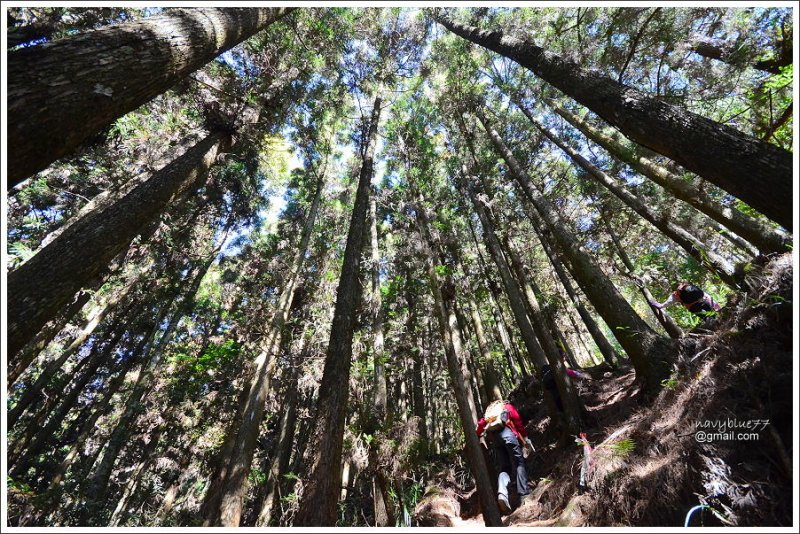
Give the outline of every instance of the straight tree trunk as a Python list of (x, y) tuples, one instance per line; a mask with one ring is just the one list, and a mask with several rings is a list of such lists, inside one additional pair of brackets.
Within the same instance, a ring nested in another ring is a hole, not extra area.
[[(387, 380), (385, 372), (384, 335), (382, 301), (380, 287), (380, 255), (377, 226), (377, 207), (376, 192), (372, 191), (369, 201), (371, 284), (371, 306), (375, 312), (372, 319), (373, 369), (373, 395), (374, 423), (377, 428), (383, 426), (386, 418), (387, 394)], [(377, 462), (377, 451), (378, 441), (374, 440), (370, 445), (369, 464), (368, 469), (372, 474), (373, 509), (376, 527), (391, 527), (395, 521), (389, 504), (388, 485), (385, 476)]]
[(266, 337), (262, 343), (260, 352), (255, 361), (255, 373), (246, 398), (240, 423), (236, 429), (237, 437), (225, 473), (219, 511), (220, 526), (233, 527), (239, 526), (242, 514), (247, 479), (251, 466), (259, 430), (263, 417), (265, 404), (271, 385), (271, 376), (275, 367), (286, 324), (302, 275), (307, 250), (319, 208), (324, 181), (322, 176), (318, 182), (314, 197), (302, 230), (301, 239), (285, 286), (282, 291)]
[(604, 319), (631, 360), (638, 378), (644, 382), (645, 389), (654, 390), (661, 386), (661, 380), (668, 374), (672, 360), (671, 347), (642, 320), (588, 253), (577, 244), (581, 242), (566, 228), (552, 204), (534, 187), (531, 179), (523, 169), (499, 135), (490, 125), (486, 124), (485, 129), (497, 151), (507, 163), (513, 177), (518, 181), (529, 201), (533, 204), (557, 246), (569, 260), (576, 280), (592, 302), (598, 312)]
[(409, 268), (405, 268), (405, 296), (408, 313), (406, 324), (406, 331), (407, 341), (412, 360), (412, 380), (413, 414), (424, 422), (421, 428), (422, 432), (421, 440), (427, 448), (428, 442), (428, 436), (426, 420), (428, 419), (426, 409), (423, 370), (424, 364), (422, 360), (424, 346), (422, 337), (417, 335), (417, 318), (416, 307), (417, 299), (414, 293), (413, 280), (413, 271)]
[(428, 257), (426, 262), (430, 286), (434, 298), (436, 315), (438, 320), (440, 333), (445, 349), (448, 370), (464, 435), (468, 463), (474, 476), (485, 525), (489, 527), (503, 526), (495, 498), (493, 487), (475, 428), (477, 423), (468, 378), (464, 375), (461, 364), (464, 358), (462, 341), (459, 335), (455, 310), (455, 285), (448, 275), (443, 284), (439, 279), (434, 266), (436, 258), (433, 252), (433, 243), (429, 232), (427, 217), (422, 206), (417, 202), (415, 211), (417, 215), (417, 223)]
[(361, 300), (362, 292), (359, 276), (360, 259), (367, 223), (366, 219), (373, 173), (375, 149), (382, 99), (379, 92), (375, 98), (370, 120), (356, 195), (347, 238), (324, 369), (319, 391), (318, 410), (314, 431), (312, 435), (313, 451), (308, 472), (308, 480), (294, 523), (298, 526), (334, 526), (337, 518), (338, 485), (341, 479), (342, 450), (352, 352), (352, 343), (356, 319), (357, 306)]
[(384, 340), (382, 300), (380, 290), (380, 256), (377, 227), (377, 202), (374, 191), (370, 198), (369, 216), (370, 220), (371, 281), (371, 305), (374, 311), (372, 330), (373, 338), (374, 382), (373, 390), (374, 404), (377, 419), (382, 423), (386, 414), (387, 392), (384, 359)]
[(471, 294), (466, 295), (467, 306), (472, 327), (475, 334), (484, 370), (484, 383), (489, 403), (495, 400), (502, 400), (504, 397), (500, 382), (495, 367), (494, 361), (489, 344), (486, 338), (484, 325), (479, 312), (477, 304)]
[(182, 156), (154, 174), (152, 178), (106, 209), (83, 217), (81, 221), (74, 224), (27, 262), (8, 275), (8, 355), (13, 355), (82, 288), (108, 265), (109, 261), (126, 248), (134, 237), (149, 223), (161, 214), (175, 197), (198, 184), (216, 160), (218, 154), (226, 151), (230, 145), (230, 135), (215, 131)]
[(303, 359), (295, 362), (290, 372), (284, 400), (281, 405), (284, 412), (280, 422), (280, 429), (276, 449), (273, 455), (267, 475), (267, 486), (256, 522), (256, 527), (268, 527), (273, 516), (281, 478), (287, 471), (289, 464), (293, 441), (295, 434), (298, 397), (297, 387), (299, 375), (299, 368)]
[[(737, 279), (734, 273), (734, 267), (717, 253), (707, 248), (703, 242), (678, 225), (671, 221), (668, 213), (658, 214), (648, 206), (646, 202), (629, 191), (614, 178), (592, 164), (575, 150), (559, 138), (530, 113), (526, 106), (516, 103), (530, 121), (544, 136), (571, 158), (573, 162), (590, 176), (616, 196), (627, 206), (653, 225), (657, 229), (672, 240), (692, 257), (716, 275), (731, 287), (738, 287)], [(476, 114), (486, 127), (486, 119), (482, 112), (478, 111)]]
[(137, 21), (118, 24), (60, 39), (46, 45), (23, 48), (8, 53), (8, 125), (8, 185), (12, 186), (56, 160), (73, 152), (82, 143), (127, 113), (136, 109), (167, 90), (191, 73), (295, 9), (295, 8), (196, 8), (172, 10)]
[(587, 120), (567, 110), (550, 99), (543, 99), (553, 110), (588, 138), (602, 147), (611, 155), (630, 165), (634, 170), (661, 186), (676, 198), (685, 202), (719, 223), (725, 228), (747, 240), (764, 253), (783, 252), (791, 242), (791, 237), (784, 232), (765, 223), (734, 208), (725, 206), (712, 198), (703, 188), (702, 180), (696, 179), (688, 181), (649, 158), (638, 154), (631, 146), (624, 142), (616, 132), (608, 132), (593, 125)]
[(620, 83), (596, 71), (585, 69), (576, 63), (546, 51), (540, 47), (497, 31), (487, 31), (453, 21), (435, 12), (433, 18), (455, 34), (513, 60), (587, 107), (635, 142), (667, 157), (739, 198), (788, 230), (792, 232), (792, 177), (793, 157), (790, 152), (745, 134), (735, 129), (690, 112)]

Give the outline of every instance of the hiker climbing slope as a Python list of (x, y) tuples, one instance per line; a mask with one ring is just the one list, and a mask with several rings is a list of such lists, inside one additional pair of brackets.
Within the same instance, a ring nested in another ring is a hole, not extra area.
[[(520, 499), (520, 505), (524, 504), (529, 496), (528, 477), (524, 459), (533, 448), (522, 420), (515, 407), (507, 401), (494, 401), (487, 408), (483, 418), (478, 421), (476, 430), (479, 437), (485, 433), (493, 454), (495, 466), (498, 473), (498, 491), (497, 502), (502, 513), (507, 514), (511, 512), (511, 507), (508, 496), (508, 484), (510, 480), (510, 473), (514, 473), (516, 477), (516, 489)], [(526, 449), (525, 454), (522, 447)]]
[(678, 284), (675, 291), (662, 303), (651, 300), (649, 304), (658, 309), (662, 309), (677, 303), (681, 304), (690, 312), (696, 316), (704, 320), (708, 319), (713, 312), (719, 311), (721, 306), (714, 301), (713, 298), (700, 288), (685, 281)]

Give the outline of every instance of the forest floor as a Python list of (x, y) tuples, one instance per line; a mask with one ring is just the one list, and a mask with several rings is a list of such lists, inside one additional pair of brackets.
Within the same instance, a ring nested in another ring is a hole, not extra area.
[[(586, 408), (586, 434), (592, 447), (587, 484), (578, 487), (585, 451), (575, 436), (559, 435), (538, 400), (512, 395), (512, 399), (531, 415), (527, 428), (537, 451), (527, 459), (530, 484), (534, 499), (521, 508), (512, 492), (513, 512), (502, 519), (507, 526), (682, 526), (689, 511), (697, 505), (706, 505), (692, 516), (691, 525), (791, 526), (792, 510), (792, 293), (793, 275), (791, 254), (755, 261), (746, 277), (746, 289), (732, 297), (707, 330), (692, 332), (676, 343), (675, 368), (658, 395), (645, 397), (639, 389), (632, 371), (579, 383), (580, 393)], [(420, 526), (482, 526), (483, 522), (474, 488), (461, 486), (451, 471), (444, 470), (429, 486), (414, 515)]]

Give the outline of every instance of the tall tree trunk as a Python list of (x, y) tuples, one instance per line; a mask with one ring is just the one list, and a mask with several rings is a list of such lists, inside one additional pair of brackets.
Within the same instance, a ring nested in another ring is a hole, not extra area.
[(712, 198), (703, 188), (702, 180), (696, 178), (688, 181), (670, 171), (653, 160), (636, 152), (631, 146), (624, 142), (616, 132), (608, 132), (591, 124), (587, 119), (578, 116), (549, 99), (543, 99), (552, 109), (588, 138), (602, 147), (610, 154), (628, 164), (635, 170), (661, 186), (678, 199), (685, 202), (719, 223), (725, 228), (747, 240), (764, 253), (785, 251), (791, 242), (791, 237), (784, 232), (769, 225), (732, 207), (725, 206)]
[[(384, 336), (382, 300), (380, 288), (380, 255), (377, 225), (377, 207), (376, 192), (373, 190), (369, 200), (370, 244), (371, 306), (374, 311), (372, 321), (373, 397), (374, 423), (376, 428), (383, 426), (386, 418), (387, 394), (387, 378), (385, 372)], [(372, 473), (373, 508), (376, 527), (387, 527), (394, 525), (394, 519), (389, 500), (388, 487), (385, 475), (378, 464), (377, 452), (378, 440), (373, 440), (370, 445), (368, 470)]]
[[(113, 398), (125, 381), (127, 374), (139, 359), (135, 357), (130, 357), (125, 361), (116, 375), (109, 383), (101, 401), (92, 411), (90, 416), (82, 422), (78, 436), (57, 468), (52, 473), (48, 473), (50, 480), (47, 491), (51, 491), (61, 484), (65, 475), (77, 458), (86, 441), (96, 429), (95, 424), (109, 409)], [(145, 336), (142, 343), (148, 338)], [(134, 354), (140, 351), (134, 350)]]
[(412, 381), (413, 415), (420, 418), (423, 422), (421, 429), (422, 433), (420, 437), (424, 447), (428, 448), (428, 442), (427, 413), (425, 400), (423, 351), (424, 347), (423, 336), (417, 336), (417, 318), (416, 305), (417, 301), (413, 284), (414, 276), (411, 267), (405, 267), (405, 298), (408, 311), (405, 334), (407, 338), (407, 344), (412, 360)]
[[(489, 397), (485, 385), (485, 380), (483, 374), (483, 369), (481, 368), (478, 355), (468, 346), (465, 346), (465, 361), (469, 374), (472, 378), (471, 383), (473, 399), (476, 401), (476, 413), (483, 413), (489, 402)], [(462, 309), (456, 301), (454, 308), (461, 339), (468, 345), (471, 337), (471, 329)]]
[[(671, 338), (678, 339), (684, 336), (683, 331), (669, 314), (660, 309), (654, 307), (648, 304), (655, 300), (652, 294), (647, 287), (637, 279), (637, 284), (642, 294), (656, 318)], [(628, 256), (617, 235), (612, 227), (604, 209), (601, 212), (601, 218), (608, 233), (611, 238), (618, 255), (630, 276), (635, 277), (635, 267)]]
[(73, 152), (82, 142), (104, 129), (115, 120), (161, 94), (192, 72), (288, 13), (295, 8), (192, 8), (171, 11), (137, 21), (113, 25), (61, 39), (47, 45), (23, 48), (8, 53), (8, 154), (8, 184), (12, 186), (58, 159)]
[(792, 173), (793, 157), (790, 152), (742, 133), (735, 129), (690, 112), (620, 83), (595, 71), (585, 69), (573, 61), (560, 57), (528, 42), (493, 31), (489, 31), (458, 23), (434, 12), (434, 19), (457, 35), (513, 60), (587, 107), (636, 142), (667, 157), (732, 194), (791, 231), (792, 227)]
[[(549, 140), (571, 158), (575, 164), (621, 200), (626, 205), (685, 250), (688, 254), (716, 275), (731, 287), (739, 287), (732, 265), (718, 254), (707, 248), (703, 242), (669, 219), (669, 213), (658, 214), (648, 206), (646, 202), (629, 191), (615, 179), (594, 165), (559, 138), (530, 113), (527, 107), (518, 102), (518, 106), (534, 126)], [(475, 113), (485, 125), (486, 118), (481, 111)]]
[(362, 295), (359, 273), (360, 259), (367, 223), (366, 219), (373, 173), (375, 148), (382, 101), (380, 92), (376, 95), (371, 115), (358, 185), (350, 223), (338, 288), (330, 336), (318, 401), (318, 413), (313, 434), (313, 452), (308, 473), (308, 481), (294, 524), (298, 526), (335, 526), (337, 515), (338, 485), (340, 481), (343, 439), (352, 351), (353, 331), (356, 325), (356, 309)]
[(374, 384), (373, 388), (374, 404), (377, 419), (382, 423), (386, 413), (387, 392), (384, 359), (384, 340), (382, 300), (380, 290), (380, 256), (377, 227), (377, 202), (374, 191), (370, 198), (369, 216), (370, 220), (371, 281), (371, 305), (374, 310), (372, 329), (373, 340)]
[(479, 349), (484, 370), (484, 384), (489, 402), (496, 400), (502, 400), (504, 397), (499, 378), (496, 371), (494, 361), (489, 344), (486, 338), (484, 325), (479, 312), (477, 304), (471, 294), (465, 296), (466, 300), (472, 327), (475, 334)]
[(31, 463), (44, 449), (51, 441), (69, 412), (74, 406), (84, 388), (95, 375), (97, 370), (112, 357), (113, 350), (117, 345), (125, 332), (124, 325), (120, 324), (109, 342), (102, 346), (98, 343), (84, 361), (85, 368), (73, 385), (69, 392), (51, 412), (45, 425), (41, 427), (28, 443), (20, 441), (19, 446), (24, 448), (24, 452), (17, 458), (15, 455), (10, 458), (9, 465), (14, 467), (9, 471), (13, 477), (18, 478), (26, 473)]
[(449, 275), (442, 283), (439, 279), (434, 266), (437, 261), (433, 252), (434, 246), (429, 232), (427, 218), (423, 206), (417, 203), (415, 210), (417, 217), (417, 223), (428, 257), (426, 263), (431, 290), (434, 298), (436, 315), (438, 320), (440, 333), (445, 349), (448, 370), (464, 435), (468, 463), (474, 476), (485, 525), (491, 527), (502, 526), (501, 518), (496, 502), (493, 488), (476, 431), (476, 420), (472, 396), (468, 377), (463, 373), (462, 364), (464, 358), (462, 341), (459, 335), (455, 313), (455, 285)]
[(242, 419), (236, 431), (237, 436), (226, 470), (219, 510), (220, 525), (230, 527), (239, 526), (242, 514), (247, 479), (251, 466), (259, 430), (263, 418), (265, 403), (270, 390), (272, 374), (276, 364), (286, 324), (302, 275), (307, 250), (319, 208), (324, 177), (320, 177), (310, 209), (305, 221), (298, 249), (293, 260), (286, 284), (282, 291), (272, 319), (268, 333), (261, 345), (261, 349), (255, 361), (255, 373), (242, 412)]
[(9, 273), (7, 291), (8, 296), (7, 315), (8, 354), (11, 358), (26, 343), (82, 288), (108, 265), (109, 261), (126, 248), (137, 234), (168, 207), (174, 198), (198, 184), (216, 160), (218, 154), (226, 151), (230, 145), (230, 135), (214, 131), (182, 156), (154, 174), (152, 178), (104, 210), (85, 216), (15, 271)]
[[(495, 321), (496, 331), (503, 347), (505, 356), (515, 382), (519, 379), (520, 374), (513, 360), (518, 362), (523, 376), (529, 376), (526, 366), (525, 361), (520, 355), (515, 342), (512, 339), (508, 330), (504, 311), (500, 304), (500, 298), (499, 289), (489, 273), (488, 267), (481, 251), (476, 233), (471, 220), (467, 217), (467, 222), (476, 251), (483, 275), (482, 279), (488, 290), (490, 308), (492, 309)], [(516, 358), (512, 359), (512, 352)]]
[(574, 277), (613, 332), (618, 341), (630, 358), (639, 379), (643, 381), (646, 389), (658, 389), (662, 379), (668, 374), (672, 360), (671, 349), (664, 338), (655, 333), (638, 315), (583, 247), (578, 246), (579, 240), (565, 227), (556, 210), (533, 185), (532, 180), (522, 168), (500, 136), (490, 125), (486, 124), (485, 129), (493, 144), (508, 165), (512, 175), (519, 183), (528, 199), (534, 206), (558, 247), (570, 261)]

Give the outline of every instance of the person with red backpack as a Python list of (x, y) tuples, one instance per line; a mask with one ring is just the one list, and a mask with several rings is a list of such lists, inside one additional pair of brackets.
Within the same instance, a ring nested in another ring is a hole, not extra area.
[(511, 507), (508, 497), (508, 485), (512, 472), (516, 474), (516, 489), (523, 505), (530, 494), (528, 487), (528, 478), (525, 462), (526, 453), (533, 449), (532, 445), (519, 413), (513, 405), (507, 401), (493, 401), (487, 408), (483, 418), (478, 421), (476, 430), (479, 437), (485, 435), (493, 450), (496, 468), (499, 473), (498, 478), (498, 492), (497, 503), (502, 513), (507, 514), (511, 512)]
[(681, 304), (690, 312), (702, 319), (707, 319), (712, 312), (719, 311), (721, 307), (706, 293), (701, 289), (684, 281), (679, 284), (674, 292), (661, 304), (650, 299), (649, 304), (658, 309), (662, 309), (677, 303)]

